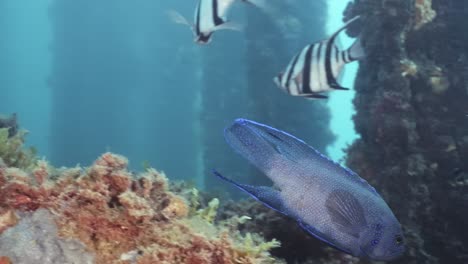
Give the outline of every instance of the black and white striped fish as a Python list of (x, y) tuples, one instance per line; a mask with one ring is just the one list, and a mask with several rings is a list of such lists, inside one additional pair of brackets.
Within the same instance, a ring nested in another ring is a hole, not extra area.
[(337, 79), (341, 72), (344, 65), (364, 57), (364, 54), (359, 37), (348, 50), (340, 51), (335, 42), (338, 34), (359, 18), (359, 16), (352, 19), (339, 29), (329, 38), (320, 42), (313, 43), (303, 48), (301, 52), (294, 56), (284, 71), (274, 78), (274, 82), (283, 90), (290, 95), (311, 98), (328, 98), (321, 93), (335, 90), (349, 90), (338, 84)]
[(227, 12), (234, 2), (240, 1), (252, 4), (260, 8), (267, 9), (265, 0), (199, 0), (195, 10), (194, 20), (193, 25), (185, 18), (182, 15), (175, 11), (169, 11), (168, 13), (172, 20), (177, 23), (186, 25), (191, 27), (195, 37), (195, 42), (199, 44), (208, 44), (211, 40), (212, 33), (219, 30), (232, 30), (241, 31), (241, 26), (233, 22), (227, 21), (226, 14)]

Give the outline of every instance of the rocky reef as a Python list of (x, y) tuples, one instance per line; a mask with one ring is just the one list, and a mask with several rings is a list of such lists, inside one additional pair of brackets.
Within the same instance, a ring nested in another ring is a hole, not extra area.
[(347, 19), (360, 14), (363, 18), (362, 39), (368, 58), (361, 63), (355, 86), (357, 93), (354, 103), (357, 113), (353, 118), (360, 137), (348, 150), (347, 164), (378, 189), (397, 215), (405, 229), (408, 249), (406, 256), (394, 263), (468, 263), (468, 237), (464, 221), (468, 217), (467, 202), (467, 187), (468, 121), (466, 115), (468, 111), (468, 64), (466, 20), (468, 13), (468, 2), (455, 0), (357, 0), (350, 4), (345, 14)]
[[(221, 263), (283, 263), (271, 256), (269, 250), (280, 245), (275, 239), (266, 243), (260, 235), (253, 233), (241, 233), (237, 227), (245, 218), (234, 216), (224, 221), (214, 221), (219, 201), (213, 198), (206, 206), (200, 206), (198, 192), (194, 189), (178, 189), (177, 193), (171, 189), (165, 174), (150, 168), (138, 175), (127, 170), (128, 160), (122, 156), (106, 152), (89, 167), (61, 168), (54, 168), (44, 160), (35, 160), (31, 166), (20, 168), (4, 164), (0, 165), (0, 263), (136, 263), (140, 264), (149, 263), (182, 263), (192, 264)], [(0, 142), (0, 148), (15, 138)]]

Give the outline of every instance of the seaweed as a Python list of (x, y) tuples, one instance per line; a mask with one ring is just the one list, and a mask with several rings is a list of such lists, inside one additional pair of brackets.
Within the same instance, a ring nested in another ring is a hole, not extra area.
[(0, 128), (0, 167), (3, 162), (3, 166), (12, 167), (23, 169), (28, 169), (32, 167), (35, 163), (37, 159), (36, 156), (37, 152), (35, 148), (31, 147), (27, 148), (24, 147), (25, 138), (28, 132), (24, 130), (20, 130), (12, 136), (10, 136), (9, 128)]

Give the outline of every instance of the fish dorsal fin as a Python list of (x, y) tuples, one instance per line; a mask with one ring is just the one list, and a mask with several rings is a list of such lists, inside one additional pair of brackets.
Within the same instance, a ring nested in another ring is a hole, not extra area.
[(330, 193), (325, 203), (326, 208), (328, 212), (332, 222), (342, 231), (354, 237), (358, 238), (360, 233), (367, 225), (363, 208), (357, 199), (349, 191), (343, 190), (335, 190)]
[(285, 215), (291, 216), (286, 206), (285, 206), (281, 197), (281, 192), (271, 187), (263, 186), (253, 186), (244, 184), (240, 184), (222, 175), (214, 169), (213, 174), (225, 181), (226, 181), (234, 185), (243, 191), (246, 192), (255, 199), (261, 202), (268, 207)]
[(342, 27), (337, 30), (330, 36), (329, 40), (333, 42), (332, 44), (335, 44), (336, 39), (339, 33), (344, 30), (351, 24), (356, 21), (360, 19), (360, 16), (356, 16), (345, 23)]
[[(332, 173), (338, 177), (342, 177), (362, 187), (377, 196), (380, 197), (374, 188), (367, 183), (367, 182), (352, 171), (327, 157), (294, 136), (285, 132), (260, 123), (245, 119), (238, 119), (233, 125), (225, 130), (225, 136), (228, 143), (237, 151), (261, 170), (267, 173), (271, 166), (268, 162), (274, 153), (300, 164), (304, 169), (313, 172), (310, 177), (315, 177)], [(300, 96), (315, 98), (326, 98), (326, 96), (318, 94), (308, 94)], [(236, 140), (240, 142), (246, 141), (241, 144), (233, 144)], [(273, 150), (271, 152), (267, 151), (269, 149)], [(269, 146), (267, 150), (266, 146)]]

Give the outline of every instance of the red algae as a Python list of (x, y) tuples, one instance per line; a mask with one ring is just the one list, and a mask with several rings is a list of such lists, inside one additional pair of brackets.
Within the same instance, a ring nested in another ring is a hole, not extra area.
[[(244, 240), (237, 232), (231, 232), (226, 228), (215, 225), (196, 214), (197, 210), (190, 210), (190, 205), (185, 198), (169, 191), (167, 177), (153, 169), (149, 169), (138, 175), (134, 175), (127, 170), (128, 161), (125, 157), (106, 152), (87, 169), (77, 168), (54, 170), (44, 161), (38, 161), (36, 166), (29, 172), (20, 169), (8, 168), (0, 168), (0, 232), (16, 224), (15, 211), (32, 211), (42, 208), (48, 209), (54, 217), (60, 237), (67, 239), (75, 239), (84, 244), (87, 250), (95, 256), (95, 263), (136, 263), (140, 264), (153, 263), (203, 264), (216, 263), (277, 263), (281, 262), (269, 256), (268, 250), (273, 246), (262, 246), (263, 241), (259, 241), (249, 249), (241, 246)], [(0, 258), (0, 263), (9, 263), (7, 258)]]

